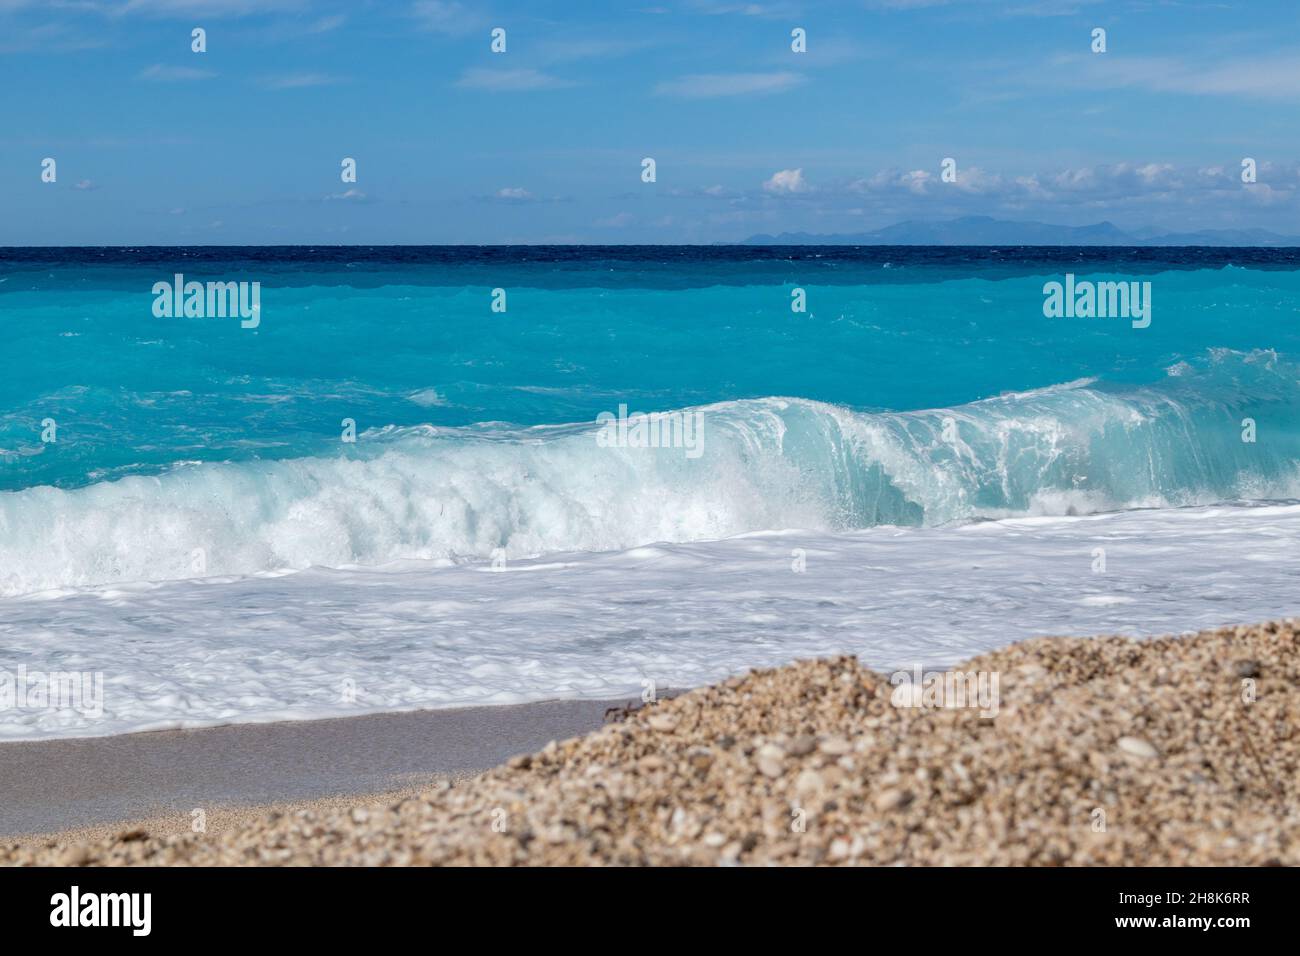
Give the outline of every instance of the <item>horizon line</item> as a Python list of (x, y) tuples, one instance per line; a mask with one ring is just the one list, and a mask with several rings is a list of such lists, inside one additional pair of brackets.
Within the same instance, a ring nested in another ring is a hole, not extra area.
[(1124, 250), (1147, 249), (1181, 249), (1300, 250), (1300, 238), (1295, 245), (1255, 245), (1236, 243), (1210, 244), (1148, 243), (1126, 244), (1085, 243), (924, 243), (910, 242), (888, 243), (757, 243), (749, 241), (701, 243), (550, 243), (539, 242), (513, 243), (205, 243), (170, 244), (74, 244), (0, 245), (0, 253), (16, 250), (138, 250), (204, 248), (213, 249), (310, 249), (323, 248), (420, 249), (437, 248), (460, 249), (509, 249), (532, 248), (567, 249), (596, 248), (653, 248), (818, 249), (886, 249), (895, 248), (968, 249), (1111, 249)]

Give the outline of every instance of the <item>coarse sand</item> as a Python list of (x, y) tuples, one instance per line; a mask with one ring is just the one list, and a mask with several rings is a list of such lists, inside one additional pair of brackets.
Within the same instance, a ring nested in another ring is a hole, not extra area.
[(931, 706), (935, 700), (844, 658), (802, 662), (746, 675), (643, 707), (586, 736), (555, 743), (473, 778), (370, 807), (317, 805), (265, 815), (205, 834), (152, 834), (140, 829), (88, 842), (65, 837), (0, 849), (3, 864), (173, 865), (239, 864), (668, 865), (693, 864), (1219, 865), (1300, 864), (1300, 621), (1290, 620), (1157, 639), (1037, 637), (955, 667), (987, 696), (969, 706)]

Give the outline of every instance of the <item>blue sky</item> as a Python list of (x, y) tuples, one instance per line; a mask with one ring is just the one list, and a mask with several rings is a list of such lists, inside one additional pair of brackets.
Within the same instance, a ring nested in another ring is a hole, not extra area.
[[(1300, 6), (1288, 1), (1247, 3), (1002, 0), (729, 3), (724, 0), (495, 3), (442, 0), (0, 0), (0, 244), (715, 242), (780, 231), (861, 232), (903, 220), (982, 215), (1080, 225), (1108, 219), (1124, 228), (1263, 228), (1300, 235)], [(343, 157), (358, 161), (357, 183), (339, 180)], [(57, 182), (40, 182), (43, 158), (57, 159)], [(194, 27), (207, 30), (207, 53), (190, 51)], [(1240, 182), (1244, 157), (1257, 161), (1257, 183)], [(490, 51), (492, 28), (506, 29), (506, 53)], [(1107, 52), (1091, 52), (1093, 28), (1106, 28)], [(642, 158), (655, 158), (657, 182), (641, 182)], [(940, 163), (956, 159), (957, 183), (940, 181)], [(791, 51), (791, 30), (807, 32), (807, 53)]]

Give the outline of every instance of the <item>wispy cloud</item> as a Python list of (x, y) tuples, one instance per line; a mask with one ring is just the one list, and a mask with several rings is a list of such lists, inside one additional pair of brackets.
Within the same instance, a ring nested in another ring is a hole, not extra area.
[(1033, 0), (1011, 7), (1005, 0), (867, 0), (868, 8), (898, 11), (923, 10), (941, 7), (981, 7), (980, 13), (1007, 16), (1070, 16), (1078, 13), (1085, 8), (1097, 5), (1102, 0)]
[(922, 9), (950, 5), (961, 0), (868, 0), (867, 6), (874, 9), (899, 10)]
[(330, 194), (325, 197), (325, 201), (338, 201), (362, 203), (374, 202), (365, 192), (355, 188), (350, 188), (342, 192)]
[[(4, 30), (0, 32), (0, 53), (39, 51), (44, 53), (71, 52), (103, 48), (109, 45), (107, 39), (101, 35), (83, 34), (65, 24), (47, 23), (29, 27), (6, 23)], [(5, 11), (4, 0), (0, 0), (0, 13)]]
[(1101, 0), (1035, 0), (1031, 2), (1011, 7), (1004, 7), (1001, 12), (1008, 16), (1051, 17), (1065, 17), (1074, 16), (1083, 12), (1087, 9), (1096, 6)]
[(1102, 55), (1080, 54), (1056, 57), (1043, 72), (1025, 77), (1026, 81), (1040, 86), (1046, 75), (1074, 88), (1139, 89), (1162, 93), (1255, 97), (1275, 100), (1300, 98), (1300, 53), (1246, 57), (1209, 62), (1202, 58), (1154, 57), (1124, 57), (1113, 52)]
[(340, 27), (345, 23), (347, 18), (343, 15), (339, 14), (324, 16), (307, 27), (307, 32), (315, 34), (330, 32)]
[(202, 80), (216, 77), (216, 73), (212, 71), (194, 67), (172, 66), (160, 64), (155, 64), (138, 73), (138, 78), (158, 82), (184, 82)]
[(800, 11), (794, 4), (782, 2), (777, 3), (765, 2), (716, 2), (716, 0), (695, 0), (691, 5), (699, 12), (708, 15), (739, 15), (758, 18), (771, 19), (786, 18), (797, 15)]
[(305, 73), (286, 74), (262, 77), (259, 81), (264, 88), (271, 90), (282, 90), (311, 88), (332, 85), (342, 82), (341, 78), (322, 73), (305, 72)]
[(545, 62), (560, 62), (590, 59), (603, 59), (619, 57), (651, 48), (655, 43), (649, 40), (638, 38), (612, 38), (576, 37), (567, 35), (559, 38), (543, 40), (535, 45), (538, 53)]
[(802, 168), (779, 170), (763, 183), (763, 190), (768, 193), (777, 194), (786, 194), (805, 193), (811, 190), (804, 178)]
[(669, 197), (686, 199), (699, 198), (715, 200), (737, 198), (741, 193), (728, 189), (720, 184), (716, 184), (708, 186), (688, 188), (674, 187), (664, 191)]
[(559, 204), (572, 202), (572, 198), (561, 195), (540, 196), (521, 186), (509, 186), (501, 188), (490, 194), (474, 197), (478, 201), (509, 205)]
[(528, 91), (558, 89), (573, 86), (571, 82), (537, 70), (525, 68), (515, 69), (498, 69), (472, 68), (465, 71), (455, 84), (458, 88), (473, 89), (497, 92)]
[(1257, 164), (1257, 183), (1243, 184), (1239, 165), (1179, 166), (1165, 162), (1126, 162), (1075, 167), (1015, 175), (992, 172), (975, 167), (958, 168), (956, 182), (944, 183), (936, 170), (883, 170), (849, 183), (842, 188), (851, 194), (880, 197), (902, 195), (940, 200), (947, 198), (976, 198), (1008, 208), (1029, 203), (1099, 208), (1128, 202), (1198, 204), (1219, 200), (1232, 203), (1274, 204), (1295, 199), (1300, 193), (1300, 163), (1280, 164), (1261, 159)]
[(74, 6), (116, 16), (123, 16), (135, 14), (158, 17), (185, 17), (194, 16), (217, 17), (237, 17), (283, 11), (300, 10), (307, 6), (306, 0), (126, 0), (126, 2), (82, 2)]
[(637, 222), (637, 218), (633, 214), (623, 211), (609, 217), (596, 220), (592, 225), (598, 228), (613, 229), (622, 229), (627, 228), (633, 225)]
[[(869, 59), (881, 57), (886, 49), (879, 44), (874, 42), (865, 44), (856, 39), (840, 35), (825, 35), (819, 32), (812, 32), (808, 39), (808, 52), (795, 57), (801, 67), (809, 70), (836, 66), (846, 63), (859, 62)], [(772, 57), (772, 61), (789, 63), (793, 55), (786, 49)]]
[(771, 72), (764, 73), (693, 74), (662, 82), (655, 87), (656, 94), (692, 98), (704, 98), (776, 93), (791, 89), (805, 82), (806, 78), (801, 74), (793, 72)]
[(453, 0), (418, 0), (411, 6), (411, 13), (421, 29), (452, 35), (462, 35), (487, 26), (487, 19), (482, 13)]

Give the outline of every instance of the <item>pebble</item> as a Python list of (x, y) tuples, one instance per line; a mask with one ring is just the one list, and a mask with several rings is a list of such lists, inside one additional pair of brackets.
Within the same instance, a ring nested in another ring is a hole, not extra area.
[(905, 807), (913, 801), (914, 795), (909, 791), (897, 787), (880, 792), (873, 802), (876, 809), (881, 812), (889, 812), (901, 807)]
[(795, 780), (794, 789), (797, 794), (804, 795), (818, 795), (825, 791), (827, 787), (825, 778), (815, 770), (808, 769), (801, 772)]
[(1129, 736), (1121, 736), (1117, 742), (1118, 748), (1126, 753), (1141, 759), (1152, 759), (1159, 756), (1159, 751), (1148, 741), (1141, 738)]
[(760, 772), (771, 779), (781, 776), (784, 771), (786, 753), (782, 748), (768, 743), (758, 750), (755, 761)]
[(815, 737), (811, 735), (802, 735), (793, 741), (788, 750), (789, 756), (800, 757), (805, 756), (813, 752), (817, 749), (817, 741)]
[[(1300, 680), (1278, 679), (1247, 709), (1223, 676), (1294, 675), (1300, 655), (1300, 622), (1289, 620), (1155, 640), (1110, 637), (1030, 639), (955, 666), (1007, 675), (997, 718), (983, 720), (975, 710), (893, 707), (888, 679), (843, 656), (765, 669), (678, 696), (586, 738), (558, 742), (453, 787), (437, 787), (393, 811), (334, 809), (267, 816), (212, 834), (128, 832), (89, 844), (0, 846), (0, 864), (25, 865), (439, 864), (446, 865), (1081, 865), (1224, 866), (1300, 865)], [(492, 807), (507, 811), (509, 829), (501, 834), (488, 825)], [(1104, 839), (1092, 830), (1097, 808), (1107, 813)], [(1117, 738), (1111, 727), (1141, 730)]]
[(1258, 677), (1262, 671), (1258, 660), (1243, 659), (1232, 662), (1232, 672), (1238, 677), (1244, 679)]

